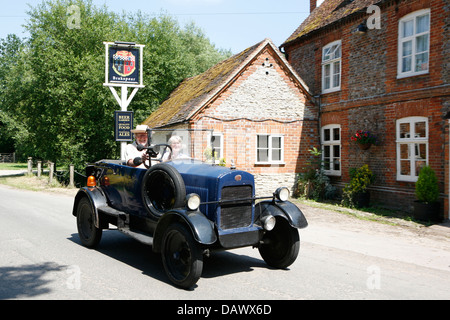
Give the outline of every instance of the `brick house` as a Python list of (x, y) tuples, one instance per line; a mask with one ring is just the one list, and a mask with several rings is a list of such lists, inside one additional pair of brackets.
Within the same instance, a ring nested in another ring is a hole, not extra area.
[[(335, 185), (342, 186), (349, 181), (349, 169), (367, 163), (376, 175), (376, 180), (371, 189), (372, 200), (389, 206), (410, 210), (415, 197), (415, 184), (421, 166), (428, 163), (435, 171), (439, 181), (442, 214), (447, 220), (449, 216), (449, 175), (450, 57), (450, 6), (447, 0), (326, 0), (318, 7), (315, 0), (310, 0), (311, 14), (280, 47), (295, 70), (304, 81), (317, 102), (323, 154), (327, 164), (327, 171)], [(361, 150), (350, 138), (357, 130), (372, 131), (379, 139), (379, 144), (367, 150)]]
[[(251, 172), (255, 176), (256, 190), (259, 194), (271, 193), (282, 184), (292, 189), (295, 183), (296, 173), (301, 171), (309, 157), (308, 149), (318, 143), (317, 130), (318, 126), (317, 109), (308, 88), (287, 62), (279, 50), (269, 38), (218, 64), (202, 74), (184, 80), (160, 106), (143, 122), (153, 128), (192, 129), (213, 129), (214, 141), (214, 149), (219, 153), (217, 158), (225, 158), (228, 167), (233, 162), (237, 168)], [(208, 147), (211, 139), (204, 138), (202, 150)], [(202, 149), (194, 157), (201, 157)]]

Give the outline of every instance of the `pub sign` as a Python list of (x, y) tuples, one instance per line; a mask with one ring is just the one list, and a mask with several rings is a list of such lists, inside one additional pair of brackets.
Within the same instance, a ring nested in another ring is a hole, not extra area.
[(117, 141), (126, 142), (133, 141), (133, 135), (131, 131), (133, 127), (133, 111), (115, 111), (114, 117), (115, 119), (115, 140)]
[(139, 70), (140, 72), (139, 49), (127, 49), (115, 47), (109, 47), (109, 83), (135, 84), (139, 84)]
[(119, 86), (126, 85), (129, 87), (143, 87), (143, 79), (142, 74), (143, 68), (143, 49), (144, 45), (138, 45), (133, 43), (115, 42), (113, 43), (109, 42), (105, 42), (106, 50), (105, 77), (105, 85), (110, 86)]

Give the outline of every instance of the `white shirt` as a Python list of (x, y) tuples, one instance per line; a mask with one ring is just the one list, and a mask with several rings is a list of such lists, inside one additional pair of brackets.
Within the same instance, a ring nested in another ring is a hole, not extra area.
[[(129, 144), (126, 146), (125, 159), (125, 160), (128, 165), (129, 160), (133, 160), (137, 157), (141, 157), (145, 154), (147, 150), (138, 151), (136, 142), (131, 143), (133, 144)], [(144, 164), (143, 163), (137, 168), (146, 168)]]

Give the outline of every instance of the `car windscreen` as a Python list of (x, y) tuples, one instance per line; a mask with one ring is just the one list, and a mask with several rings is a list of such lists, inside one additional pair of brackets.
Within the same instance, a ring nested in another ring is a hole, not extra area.
[[(221, 161), (223, 148), (221, 139), (211, 130), (204, 129), (200, 130), (190, 129), (152, 129), (151, 134), (151, 145), (155, 146), (155, 151), (158, 152), (158, 157), (165, 161), (183, 160), (194, 159), (203, 162), (218, 163)], [(170, 145), (172, 151), (171, 153), (169, 148), (164, 145)]]

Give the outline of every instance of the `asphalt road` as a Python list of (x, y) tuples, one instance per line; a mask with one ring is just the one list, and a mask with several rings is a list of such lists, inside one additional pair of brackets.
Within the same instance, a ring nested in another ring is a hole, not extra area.
[(232, 300), (369, 299), (450, 299), (450, 242), (444, 226), (443, 233), (436, 235), (420, 230), (389, 226), (367, 221), (363, 221), (337, 213), (304, 207), (304, 211), (310, 223), (309, 228), (300, 231), (301, 245), (299, 259), (287, 270), (274, 270), (267, 267), (256, 249), (247, 248), (217, 253), (205, 260), (203, 275), (192, 291), (180, 290), (171, 285), (164, 272), (160, 256), (152, 253), (150, 248), (135, 241), (116, 231), (105, 231), (98, 250), (90, 250), (81, 246), (78, 238), (75, 218), (71, 215), (74, 196), (26, 191), (0, 186), (0, 299), (75, 299)]

